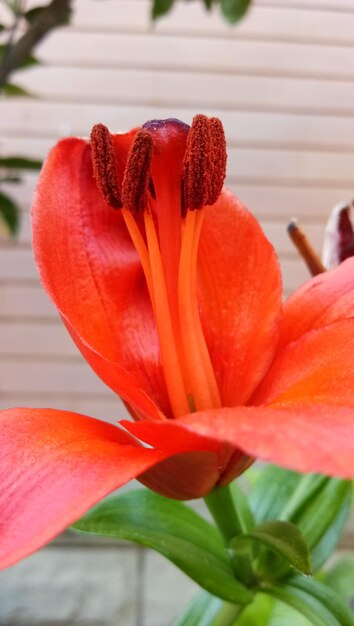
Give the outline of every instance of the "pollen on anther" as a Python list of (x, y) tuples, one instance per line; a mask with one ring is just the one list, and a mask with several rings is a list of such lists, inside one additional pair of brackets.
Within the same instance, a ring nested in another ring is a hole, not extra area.
[(188, 209), (198, 209), (205, 205), (215, 204), (221, 192), (226, 172), (226, 144), (224, 132), (220, 120), (200, 114), (195, 117), (188, 134), (184, 163), (182, 187), (183, 191), (182, 214)]
[(91, 147), (93, 171), (97, 186), (108, 203), (115, 208), (122, 208), (121, 194), (118, 177), (116, 160), (112, 138), (108, 128), (102, 124), (96, 124), (91, 131)]
[(140, 129), (137, 133), (132, 144), (125, 169), (122, 187), (122, 200), (124, 207), (133, 212), (142, 212), (146, 208), (148, 196), (148, 191), (153, 196), (151, 192), (153, 185), (150, 174), (152, 155), (153, 157), (153, 138), (151, 133), (144, 129)]
[(222, 190), (226, 174), (226, 164), (227, 160), (226, 141), (223, 125), (219, 119), (214, 117), (209, 119), (210, 143), (210, 148), (211, 166), (212, 170), (210, 178), (210, 185), (208, 203), (210, 205), (216, 202)]

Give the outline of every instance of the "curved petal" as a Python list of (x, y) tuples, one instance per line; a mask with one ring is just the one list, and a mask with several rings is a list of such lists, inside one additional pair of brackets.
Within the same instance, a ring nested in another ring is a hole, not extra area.
[(149, 488), (166, 497), (182, 500), (194, 499), (205, 496), (211, 491), (218, 481), (220, 476), (218, 464), (218, 457), (211, 452), (183, 452), (177, 454), (158, 464), (140, 476), (138, 480)]
[(275, 403), (303, 403), (314, 404), (318, 403), (354, 406), (354, 317), (307, 333), (295, 342), (291, 343), (278, 353), (266, 375), (252, 398), (251, 404), (257, 405)]
[(136, 477), (158, 462), (168, 457), (169, 453), (143, 448), (127, 433), (116, 427), (83, 415), (50, 409), (26, 409), (18, 408), (0, 412), (0, 562), (0, 568), (7, 567), (42, 546), (83, 514), (94, 504), (108, 493)]
[[(134, 374), (126, 371), (118, 364), (107, 359), (93, 350), (93, 348), (83, 341), (75, 331), (68, 321), (62, 316), (65, 324), (70, 334), (78, 348), (97, 375), (114, 391), (124, 400), (136, 419), (144, 417), (150, 420), (161, 420), (166, 419), (159, 409), (153, 398), (147, 395), (145, 391), (137, 386)], [(157, 402), (160, 396), (158, 395), (159, 388), (153, 390)]]
[(208, 411), (181, 418), (178, 422), (178, 426), (199, 435), (240, 447), (249, 455), (267, 461), (301, 472), (317, 472), (349, 479), (354, 479), (354, 409), (349, 407), (326, 405), (300, 405), (248, 407), (239, 407)]
[(141, 476), (139, 480), (149, 487), (165, 496), (180, 499), (187, 499), (201, 497), (209, 493), (214, 486), (219, 483), (225, 484), (244, 471), (250, 465), (250, 459), (234, 446), (223, 444), (216, 440), (191, 432), (180, 426), (180, 419), (156, 423), (142, 421), (138, 423), (124, 421), (120, 424), (136, 437), (153, 447), (162, 448), (174, 455), (149, 470)]
[(320, 274), (307, 282), (297, 290), (289, 298), (284, 305), (279, 347), (282, 347), (300, 337), (310, 330), (324, 326), (336, 321), (342, 320), (354, 316), (354, 260), (352, 257), (333, 270)]
[[(57, 307), (84, 341), (107, 360), (119, 363), (122, 369), (130, 372), (137, 386), (152, 396), (157, 389), (160, 394), (160, 405), (163, 411), (167, 409), (168, 404), (161, 367), (157, 335), (150, 302), (140, 262), (120, 213), (107, 204), (98, 190), (93, 177), (90, 146), (84, 140), (72, 138), (60, 142), (50, 153), (42, 171), (33, 206), (33, 242), (36, 259), (44, 286)], [(113, 136), (116, 148), (118, 164), (125, 159), (133, 134)]]
[(201, 232), (198, 267), (199, 279), (199, 298), (202, 323), (221, 394), (222, 403), (229, 406), (245, 403), (268, 368), (276, 347), (281, 306), (281, 280), (278, 262), (274, 250), (265, 237), (257, 221), (229, 192), (223, 192), (216, 204), (207, 208)]

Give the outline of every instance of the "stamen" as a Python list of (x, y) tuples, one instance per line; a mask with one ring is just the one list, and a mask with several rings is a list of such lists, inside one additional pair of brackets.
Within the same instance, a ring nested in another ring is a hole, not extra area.
[(122, 187), (122, 197), (123, 205), (129, 210), (134, 213), (143, 212), (147, 205), (148, 193), (150, 186), (151, 175), (150, 177), (151, 163), (153, 152), (153, 138), (150, 132), (141, 128), (136, 135), (130, 150), (124, 175)]
[[(123, 207), (121, 212), (127, 228), (133, 243), (140, 259), (150, 295), (152, 300), (152, 280), (150, 262), (149, 256), (146, 244), (134, 217), (130, 211)], [(153, 301), (152, 304), (154, 306)]]
[(214, 204), (218, 199), (222, 190), (226, 174), (226, 166), (227, 158), (225, 133), (221, 121), (217, 118), (209, 118), (210, 140), (210, 149), (212, 172), (210, 179), (210, 188), (208, 201), (208, 205)]
[(198, 209), (205, 205), (214, 204), (220, 195), (226, 172), (226, 143), (222, 123), (216, 118), (209, 118), (201, 113), (194, 118), (187, 137), (187, 144), (184, 162), (182, 187), (183, 191), (182, 213), (184, 217), (187, 209)]
[(287, 228), (289, 236), (297, 248), (313, 276), (317, 275), (326, 271), (326, 269), (318, 256), (310, 244), (305, 234), (299, 226), (296, 220), (292, 220), (289, 224)]
[(121, 208), (122, 206), (119, 182), (117, 172), (117, 166), (113, 143), (111, 135), (107, 127), (102, 124), (96, 124), (91, 131), (91, 146), (93, 171), (97, 186), (108, 203), (115, 208)]
[(186, 217), (181, 249), (179, 273), (178, 295), (183, 347), (185, 354), (185, 360), (188, 373), (188, 381), (193, 392), (193, 400), (197, 410), (220, 407), (221, 403), (219, 392), (200, 320), (196, 288), (196, 270), (199, 239), (204, 213), (189, 211)]
[(177, 349), (169, 304), (163, 267), (156, 230), (153, 218), (149, 212), (145, 211), (144, 218), (146, 235), (151, 268), (152, 286), (151, 298), (153, 303), (160, 343), (161, 354), (164, 370), (167, 390), (169, 397), (172, 410), (175, 417), (190, 413), (190, 411)]

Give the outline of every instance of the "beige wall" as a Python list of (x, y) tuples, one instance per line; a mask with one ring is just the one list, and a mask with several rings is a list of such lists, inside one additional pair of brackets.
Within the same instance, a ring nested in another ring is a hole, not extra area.
[[(0, 154), (21, 153), (42, 158), (59, 137), (69, 134), (87, 135), (93, 123), (104, 122), (114, 131), (122, 130), (156, 117), (178, 117), (189, 123), (196, 112), (218, 115), (224, 121), (229, 145), (228, 184), (259, 218), (281, 256), (287, 294), (307, 278), (307, 272), (288, 241), (285, 230), (288, 221), (293, 215), (300, 217), (316, 247), (320, 249), (325, 218), (331, 206), (339, 200), (351, 198), (354, 191), (354, 0), (257, 0), (253, 9), (239, 27), (230, 28), (216, 14), (206, 15), (198, 2), (180, 3), (171, 15), (152, 28), (148, 18), (149, 0), (76, 0), (73, 26), (57, 31), (37, 49), (42, 66), (17, 76), (16, 81), (36, 93), (39, 98), (0, 101)], [(121, 414), (116, 398), (94, 376), (73, 347), (54, 310), (40, 289), (30, 246), (29, 207), (36, 178), (28, 176), (25, 184), (14, 190), (23, 207), (22, 228), (17, 242), (0, 241), (0, 407), (19, 405), (64, 407), (111, 419)]]

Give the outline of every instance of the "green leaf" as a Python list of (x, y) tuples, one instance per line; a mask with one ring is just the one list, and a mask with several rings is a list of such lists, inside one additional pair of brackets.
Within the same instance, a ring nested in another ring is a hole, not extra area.
[(212, 8), (214, 1), (215, 0), (203, 0), (204, 4), (204, 5), (209, 12)]
[(251, 4), (251, 0), (221, 0), (221, 10), (225, 18), (231, 23), (235, 23), (244, 17), (248, 10)]
[(269, 520), (277, 519), (286, 506), (299, 483), (301, 479), (301, 475), (289, 470), (282, 469), (273, 465), (268, 465), (261, 470), (254, 484), (249, 497), (249, 502), (255, 518), (258, 523)]
[(8, 227), (12, 235), (15, 235), (17, 233), (19, 224), (19, 210), (17, 206), (11, 198), (4, 193), (0, 192), (0, 213), (4, 221)]
[(327, 529), (316, 543), (311, 547), (311, 559), (314, 571), (315, 570), (319, 569), (326, 561), (336, 547), (341, 536), (351, 509), (352, 497), (352, 491), (350, 483), (349, 483), (341, 501), (340, 506), (337, 506), (337, 512), (333, 510), (334, 516)]
[[(352, 613), (330, 589), (309, 578), (301, 577), (296, 577), (289, 583), (282, 585), (264, 588), (263, 592), (280, 601), (294, 608), (302, 615), (308, 619), (313, 626), (353, 626), (353, 620)], [(298, 581), (304, 581), (303, 586), (309, 583), (308, 589), (304, 589)]]
[(354, 555), (346, 555), (335, 562), (335, 563), (325, 575), (322, 582), (340, 595), (348, 605), (354, 601)]
[(47, 9), (47, 6), (43, 5), (45, 6), (41, 6), (35, 7), (31, 9), (24, 13), (24, 17), (30, 25), (31, 24)]
[(154, 0), (153, 3), (151, 15), (152, 19), (155, 20), (163, 15), (167, 14), (171, 9), (174, 3), (174, 0)]
[(230, 547), (236, 552), (242, 545), (251, 541), (258, 542), (283, 558), (293, 567), (301, 572), (308, 574), (311, 572), (311, 566), (308, 548), (304, 539), (298, 528), (289, 522), (279, 521), (265, 522), (257, 526), (250, 532), (238, 536), (230, 542)]
[(19, 65), (18, 65), (16, 69), (24, 69), (32, 67), (36, 65), (40, 65), (40, 61), (34, 56), (35, 55), (29, 54), (23, 62)]
[(309, 594), (324, 606), (338, 622), (342, 626), (354, 626), (354, 614), (338, 594), (334, 590), (330, 589), (327, 585), (309, 577), (295, 576), (289, 583), (290, 587)]
[[(24, 16), (29, 24), (33, 24), (40, 17), (42, 13), (48, 10), (48, 5), (44, 5), (42, 6), (34, 7), (26, 12), (25, 12)], [(69, 23), (72, 11), (71, 7), (66, 7), (64, 6), (60, 16), (60, 25), (64, 25)]]
[(75, 524), (73, 528), (80, 531), (107, 536), (123, 538), (151, 548), (161, 553), (205, 589), (216, 596), (233, 603), (246, 603), (253, 597), (252, 593), (236, 580), (223, 542), (217, 529), (191, 509), (181, 502), (165, 498), (145, 489), (139, 489), (105, 500)]
[(224, 603), (220, 598), (217, 598), (206, 592), (202, 592), (197, 595), (187, 607), (183, 614), (173, 623), (173, 626), (209, 626), (210, 620), (214, 618)]
[[(275, 604), (275, 600), (269, 596), (259, 593), (257, 593), (253, 602), (245, 608), (238, 620), (236, 621), (237, 626), (272, 626), (272, 616)], [(290, 625), (286, 622), (286, 626)], [(284, 622), (283, 626), (285, 626), (285, 622)]]
[(37, 170), (41, 169), (42, 165), (42, 161), (33, 159), (26, 158), (21, 156), (12, 156), (0, 158), (0, 167), (10, 169)]
[[(311, 550), (316, 546), (331, 527), (334, 521), (350, 495), (351, 490), (351, 486), (349, 482), (336, 479), (329, 479), (323, 489), (308, 504), (297, 521), (297, 523), (303, 534)], [(337, 530), (341, 530), (340, 525)]]
[(298, 526), (311, 550), (312, 562), (315, 569), (321, 566), (334, 549), (340, 537), (349, 510), (351, 495), (351, 487), (349, 482), (314, 474), (304, 476), (273, 466), (268, 466), (262, 470), (254, 484), (250, 496), (250, 503), (256, 519), (259, 522), (271, 519), (278, 519), (291, 522)]
[(224, 602), (208, 593), (203, 592), (195, 597), (181, 616), (173, 624), (173, 626), (232, 626), (244, 607), (226, 602)]
[(2, 90), (3, 94), (9, 97), (27, 97), (31, 96), (31, 94), (20, 86), (13, 83), (5, 83), (7, 84), (3, 85)]

